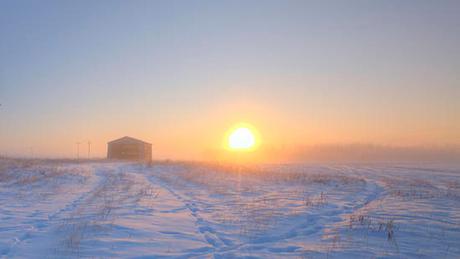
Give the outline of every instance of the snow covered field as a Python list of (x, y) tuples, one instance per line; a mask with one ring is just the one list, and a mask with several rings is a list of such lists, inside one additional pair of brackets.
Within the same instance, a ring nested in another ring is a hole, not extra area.
[(99, 162), (90, 163), (14, 160), (0, 160), (0, 258), (72, 258), (77, 257), (106, 258), (110, 257), (141, 258), (175, 257), (186, 258), (231, 258), (235, 257), (274, 258), (460, 258), (460, 167), (439, 166), (353, 165), (332, 166), (310, 165), (268, 165), (253, 167), (222, 166), (186, 163), (161, 163), (150, 167), (136, 164)]

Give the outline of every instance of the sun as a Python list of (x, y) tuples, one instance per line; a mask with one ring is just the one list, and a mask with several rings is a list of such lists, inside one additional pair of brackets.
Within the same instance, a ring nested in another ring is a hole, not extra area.
[(253, 147), (255, 143), (255, 139), (254, 135), (249, 128), (244, 127), (240, 127), (236, 129), (230, 134), (230, 135), (228, 139), (228, 144), (231, 149), (240, 150), (245, 150), (249, 149)]
[(238, 151), (250, 151), (254, 150), (258, 143), (257, 131), (250, 125), (245, 123), (241, 123), (229, 130), (226, 135), (226, 146), (229, 150)]

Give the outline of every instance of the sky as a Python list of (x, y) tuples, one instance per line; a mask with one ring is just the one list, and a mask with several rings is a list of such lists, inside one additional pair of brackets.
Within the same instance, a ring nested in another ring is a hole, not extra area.
[(219, 151), (226, 131), (234, 125), (243, 122), (253, 125), (260, 134), (261, 150), (297, 150), (308, 146), (329, 145), (374, 145), (405, 147), (460, 146), (460, 1), (454, 1), (206, 1), (26, 1), (6, 0), (0, 3), (0, 154), (51, 157), (76, 157), (77, 142), (81, 142), (82, 153), (86, 152), (86, 142), (91, 141), (91, 157), (105, 157), (107, 141), (127, 135), (153, 143), (153, 158), (188, 159), (205, 159)]

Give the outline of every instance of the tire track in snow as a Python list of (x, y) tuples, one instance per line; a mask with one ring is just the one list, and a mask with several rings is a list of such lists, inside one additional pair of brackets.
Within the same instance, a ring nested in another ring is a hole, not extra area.
[[(21, 224), (32, 224), (25, 233), (13, 239), (11, 245), (1, 250), (0, 256), (7, 257), (15, 256), (26, 257), (33, 256), (37, 251), (45, 253), (52, 257), (78, 257), (81, 253), (79, 245), (94, 226), (99, 229), (91, 235), (96, 236), (98, 231), (105, 230), (98, 227), (110, 222), (106, 221), (108, 216), (112, 214), (115, 205), (127, 204), (131, 204), (128, 200), (132, 199), (132, 204), (135, 204), (135, 199), (144, 193), (134, 189), (148, 188), (150, 186), (140, 186), (134, 174), (125, 173), (127, 166), (116, 164), (111, 166), (103, 165), (105, 166), (95, 165), (90, 168), (89, 179), (82, 184), (71, 187), (77, 189), (64, 193), (59, 193), (53, 194), (57, 197), (64, 197), (71, 194), (71, 199), (63, 198), (69, 201), (63, 204), (63, 206), (48, 214), (40, 211), (27, 215), (27, 221)], [(37, 220), (35, 217), (39, 214), (45, 214), (43, 220)], [(146, 179), (143, 183), (149, 183)]]
[(201, 248), (195, 252), (203, 252), (204, 254), (208, 254), (214, 252), (218, 249), (223, 247), (227, 245), (225, 241), (220, 238), (215, 230), (211, 227), (205, 224), (205, 220), (199, 216), (199, 210), (197, 207), (195, 202), (187, 200), (180, 195), (170, 187), (164, 181), (158, 177), (154, 175), (150, 175), (149, 180), (152, 181), (152, 180), (174, 196), (177, 200), (181, 202), (188, 211), (190, 211), (190, 215), (193, 217), (196, 224), (198, 226), (197, 231), (210, 246), (210, 249), (206, 248)]
[(116, 215), (111, 218), (109, 218), (117, 207), (126, 203), (126, 201), (133, 198), (137, 198), (138, 194), (132, 191), (137, 187), (136, 178), (125, 172), (125, 166), (119, 166), (114, 169), (104, 167), (95, 169), (95, 174), (98, 178), (97, 184), (94, 185), (90, 192), (84, 195), (68, 206), (68, 209), (63, 211), (68, 214), (62, 220), (61, 226), (58, 227), (57, 231), (63, 234), (61, 247), (65, 249), (54, 251), (59, 255), (71, 256), (75, 255), (79, 256), (81, 252), (81, 244), (87, 237), (94, 237), (101, 234), (100, 232), (106, 230), (105, 225), (111, 225), (115, 219)]
[(99, 175), (95, 172), (99, 169), (96, 167), (97, 168), (92, 168), (91, 173), (91, 177), (89, 181), (85, 182), (83, 186), (85, 187), (79, 190), (79, 196), (75, 199), (73, 200), (61, 209), (60, 209), (49, 215), (48, 214), (48, 219), (51, 220), (55, 220), (59, 219), (62, 215), (70, 212), (74, 210), (82, 204), (85, 200), (101, 183), (104, 179)]
[[(41, 236), (52, 228), (54, 223), (58, 220), (60, 214), (61, 214), (69, 208), (69, 204), (71, 205), (78, 201), (87, 195), (83, 189), (79, 188), (77, 194), (71, 194), (79, 197), (75, 199), (71, 199), (71, 202), (62, 208), (57, 210), (52, 213), (48, 214), (46, 219), (36, 219), (37, 217), (44, 216), (40, 214), (47, 214), (42, 210), (42, 206), (47, 205), (41, 203), (46, 203), (50, 197), (54, 198), (58, 197), (62, 195), (69, 195), (69, 192), (64, 194), (60, 193), (53, 193), (53, 195), (48, 197), (44, 200), (39, 200), (33, 205), (38, 205), (38, 207), (35, 211), (28, 215), (25, 215), (26, 221), (19, 223), (25, 225), (29, 225), (25, 232), (19, 236), (17, 236), (12, 239), (12, 243), (1, 251), (0, 256), (3, 258), (9, 258), (10, 256), (14, 256), (16, 252), (21, 250), (23, 243), (33, 238), (38, 238), (37, 235)], [(55, 179), (51, 177), (49, 178), (44, 178), (47, 182), (41, 184), (45, 187), (49, 180), (51, 182)], [(37, 192), (33, 188), (27, 191), (33, 193)], [(87, 178), (84, 182), (84, 187), (88, 183)], [(76, 189), (76, 186), (64, 186), (69, 187)], [(80, 195), (83, 191), (84, 194)], [(73, 167), (69, 167), (70, 170)], [(93, 176), (93, 173), (90, 174)]]

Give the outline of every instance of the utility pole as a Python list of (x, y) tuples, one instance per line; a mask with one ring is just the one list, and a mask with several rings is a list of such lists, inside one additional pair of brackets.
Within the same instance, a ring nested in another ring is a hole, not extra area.
[(88, 159), (90, 159), (91, 144), (91, 142), (89, 141), (87, 142), (88, 146)]
[(80, 142), (76, 142), (77, 148), (77, 160), (79, 160), (79, 150)]

